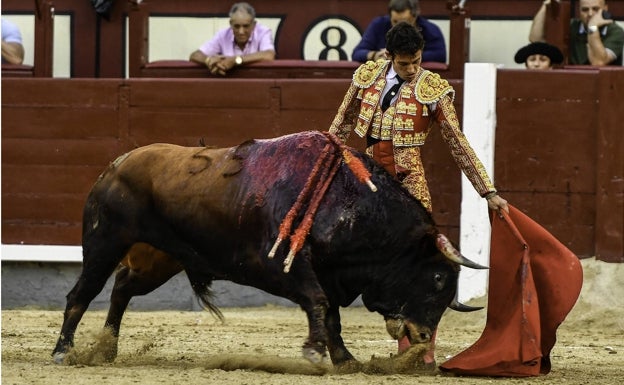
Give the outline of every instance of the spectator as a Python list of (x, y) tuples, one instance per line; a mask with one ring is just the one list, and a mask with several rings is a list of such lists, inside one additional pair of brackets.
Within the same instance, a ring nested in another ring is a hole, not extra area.
[(514, 57), (515, 62), (519, 64), (524, 63), (527, 69), (537, 69), (539, 70), (552, 69), (554, 65), (560, 65), (563, 61), (563, 54), (556, 46), (542, 42), (535, 42), (527, 45), (518, 50)]
[(422, 62), (437, 62), (446, 63), (446, 50), (444, 38), (439, 27), (426, 19), (420, 15), (420, 6), (418, 0), (390, 0), (388, 6), (388, 14), (383, 16), (376, 17), (369, 25), (365, 31), (360, 41), (353, 51), (352, 60), (364, 63), (368, 60), (376, 60), (384, 57), (386, 42), (386, 33), (396, 24), (403, 21), (407, 22), (418, 27), (425, 40), (425, 46), (423, 50), (422, 57)]
[[(385, 55), (389, 60), (368, 61), (356, 70), (351, 84), (329, 129), (345, 143), (352, 130), (367, 140), (366, 153), (393, 175), (430, 211), (432, 206), (420, 152), (433, 123), (437, 123), (454, 159), (480, 195), (486, 199), (490, 210), (508, 210), (507, 202), (499, 196), (484, 167), (462, 132), (453, 104), (454, 91), (448, 82), (435, 73), (421, 68), (424, 43), (424, 38), (414, 25), (407, 22), (401, 22), (392, 27), (386, 36), (387, 46)], [(435, 365), (433, 354), (434, 333), (431, 349), (424, 357), (425, 365)], [(399, 341), (399, 350), (404, 350), (409, 344), (405, 337)]]
[(234, 3), (229, 12), (230, 22), (230, 27), (219, 31), (212, 39), (207, 41), (197, 50), (190, 55), (190, 60), (206, 66), (212, 74), (224, 75), (235, 66), (266, 60), (273, 60), (275, 56), (275, 51), (272, 32), (269, 28), (257, 23), (255, 19), (255, 9), (246, 2)]
[(21, 32), (16, 24), (4, 18), (1, 19), (2, 25), (2, 63), (17, 64), (22, 64), (24, 57), (24, 51)]
[[(602, 66), (607, 65), (622, 65), (622, 53), (624, 45), (624, 30), (609, 16), (606, 0), (579, 0), (579, 18), (572, 19), (570, 25), (570, 48), (568, 60), (570, 64)], [(552, 0), (545, 0), (534, 17), (529, 36), (529, 42), (545, 42), (545, 29), (546, 9)]]

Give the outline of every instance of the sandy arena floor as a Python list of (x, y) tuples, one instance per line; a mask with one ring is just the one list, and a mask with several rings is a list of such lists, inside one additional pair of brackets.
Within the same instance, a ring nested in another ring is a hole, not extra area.
[[(118, 358), (113, 364), (102, 363), (97, 347), (106, 337), (100, 332), (106, 313), (99, 311), (88, 311), (77, 331), (75, 356), (78, 361), (76, 365), (55, 365), (50, 355), (57, 338), (62, 320), (62, 311), (20, 310), (2, 310), (2, 384), (171, 384), (175, 383), (296, 385), (307, 384), (486, 384), (498, 382), (517, 384), (621, 384), (624, 376), (624, 264), (607, 264), (590, 260), (583, 260), (585, 283), (579, 302), (558, 330), (558, 340), (552, 352), (552, 373), (534, 378), (501, 379), (478, 377), (456, 377), (437, 371), (433, 373), (398, 373), (390, 357), (396, 350), (396, 341), (389, 339), (381, 316), (360, 307), (343, 309), (343, 337), (349, 349), (364, 364), (361, 369), (350, 373), (340, 373), (328, 366), (319, 368), (301, 358), (301, 347), (307, 332), (305, 316), (298, 308), (269, 306), (256, 308), (222, 308), (226, 320), (223, 324), (207, 312), (128, 312), (122, 326)], [(438, 333), (436, 359), (439, 364), (468, 347), (479, 338), (487, 314), (483, 311), (465, 314), (448, 311), (443, 318)], [(474, 305), (486, 304), (485, 298), (470, 303)]]

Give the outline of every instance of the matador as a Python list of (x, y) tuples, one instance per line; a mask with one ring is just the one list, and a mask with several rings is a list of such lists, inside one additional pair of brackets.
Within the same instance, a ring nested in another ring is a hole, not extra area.
[(401, 181), (411, 194), (421, 201), (426, 208), (431, 212), (431, 199), (424, 172), (420, 151), (434, 123), (438, 123), (443, 137), (449, 147), (453, 158), (481, 196), (488, 198), (496, 194), (496, 190), (480, 161), (461, 130), (453, 102), (455, 93), (451, 85), (437, 74), (418, 66), (412, 80), (405, 80), (387, 109), (382, 109), (382, 101), (389, 89), (387, 85), (398, 74), (393, 67), (391, 60), (380, 59), (362, 64), (354, 73), (352, 82), (330, 127), (329, 131), (339, 137), (343, 142), (347, 140), (351, 131), (367, 139), (366, 153), (379, 163), (391, 174)]

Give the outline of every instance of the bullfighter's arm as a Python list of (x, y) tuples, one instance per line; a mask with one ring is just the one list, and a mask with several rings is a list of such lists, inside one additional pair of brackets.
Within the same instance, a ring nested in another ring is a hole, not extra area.
[(335, 117), (330, 125), (329, 132), (336, 135), (345, 144), (357, 121), (358, 115), (359, 114), (360, 100), (357, 96), (361, 89), (352, 83), (347, 91)]
[(437, 104), (434, 112), (435, 118), (440, 126), (442, 135), (449, 147), (452, 155), (457, 164), (470, 181), (478, 193), (484, 197), (489, 197), (491, 193), (497, 192), (482, 163), (478, 158), (465, 136), (461, 130), (455, 109), (450, 97), (448, 94), (441, 97)]

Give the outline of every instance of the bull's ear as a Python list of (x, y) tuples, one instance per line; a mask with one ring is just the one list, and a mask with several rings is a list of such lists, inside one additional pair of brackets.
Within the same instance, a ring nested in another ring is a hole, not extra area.
[(483, 307), (479, 306), (480, 307), (475, 307), (463, 304), (458, 301), (457, 298), (454, 298), (448, 307), (453, 310), (460, 312), (470, 312), (477, 311), (483, 309)]

